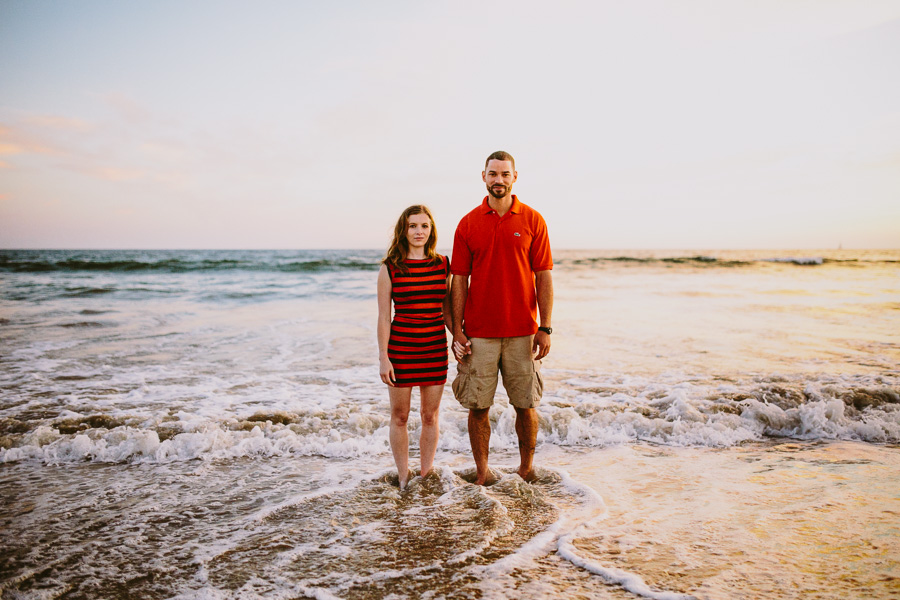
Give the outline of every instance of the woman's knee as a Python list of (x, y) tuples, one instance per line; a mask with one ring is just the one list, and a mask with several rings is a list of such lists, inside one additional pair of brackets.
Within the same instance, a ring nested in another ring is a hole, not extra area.
[(429, 412), (423, 411), (421, 415), (422, 425), (426, 427), (430, 427), (437, 426), (439, 418), (439, 410), (430, 411)]
[(408, 421), (409, 415), (409, 410), (399, 409), (394, 409), (391, 414), (391, 420), (394, 425), (404, 427), (406, 426)]

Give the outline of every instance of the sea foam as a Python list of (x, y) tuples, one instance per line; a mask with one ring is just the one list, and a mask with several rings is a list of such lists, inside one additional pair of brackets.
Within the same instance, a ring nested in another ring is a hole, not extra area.
[[(900, 406), (890, 388), (807, 383), (805, 388), (773, 395), (769, 387), (753, 390), (694, 383), (677, 383), (668, 387), (653, 383), (632, 382), (631, 389), (604, 395), (584, 391), (583, 381), (570, 382), (561, 395), (546, 398), (539, 409), (539, 444), (594, 447), (640, 442), (680, 446), (726, 447), (773, 438), (848, 440), (882, 443), (900, 442)], [(87, 414), (66, 409), (57, 418), (29, 426), (28, 422), (6, 419), (0, 426), (8, 427), (0, 453), (0, 461), (38, 460), (48, 464), (88, 461), (101, 462), (167, 462), (199, 459), (210, 460), (297, 455), (349, 458), (389, 454), (387, 408), (383, 399), (366, 399), (365, 387), (353, 403), (341, 401), (336, 389), (316, 396), (319, 406), (300, 410), (297, 402), (281, 403), (287, 410), (248, 414), (240, 405), (216, 418), (213, 399), (208, 401), (209, 408), (195, 412), (181, 411), (163, 417), (145, 409), (143, 415), (115, 414)], [(468, 454), (467, 413), (451, 400), (442, 407), (440, 449)], [(493, 450), (516, 450), (518, 443), (515, 427), (516, 413), (502, 396), (491, 410)], [(410, 439), (415, 447), (422, 424), (415, 410), (409, 420)]]

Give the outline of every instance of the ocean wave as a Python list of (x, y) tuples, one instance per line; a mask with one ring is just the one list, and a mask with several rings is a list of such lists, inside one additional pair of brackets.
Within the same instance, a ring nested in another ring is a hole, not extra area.
[(553, 258), (557, 266), (577, 268), (622, 266), (627, 267), (653, 266), (707, 268), (745, 268), (775, 263), (803, 267), (831, 266), (862, 267), (892, 265), (900, 262), (896, 257), (896, 251), (864, 251), (857, 253), (826, 252), (808, 255), (798, 255), (788, 252), (780, 253), (774, 250), (770, 255), (765, 251), (716, 251), (714, 255), (705, 253), (673, 253), (643, 251), (632, 254), (621, 254), (608, 252), (572, 251), (563, 251)]
[[(25, 273), (178, 273), (239, 272), (305, 273), (378, 270), (383, 253), (377, 250), (215, 251), (140, 251), (0, 250), (0, 272)], [(726, 251), (686, 253), (657, 251), (639, 251), (633, 252), (561, 250), (554, 253), (555, 264), (559, 267), (663, 266), (674, 267), (739, 268), (771, 263), (808, 267), (825, 265), (862, 267), (872, 265), (898, 264), (896, 251), (825, 252), (808, 255), (774, 251), (769, 255), (764, 251)]]
[[(851, 440), (875, 443), (900, 443), (900, 392), (890, 387), (839, 387), (808, 384), (805, 390), (766, 385), (745, 392), (729, 390), (712, 391), (689, 384), (679, 384), (665, 388), (634, 393), (598, 391), (583, 387), (576, 401), (547, 399), (539, 410), (540, 424), (538, 443), (562, 446), (595, 447), (642, 442), (675, 446), (729, 447), (773, 438)], [(0, 462), (36, 460), (49, 464), (86, 461), (103, 462), (166, 462), (199, 459), (232, 459), (241, 457), (299, 455), (352, 458), (389, 453), (387, 416), (374, 405), (363, 405), (346, 410), (273, 411), (220, 419), (187, 415), (180, 422), (129, 415), (98, 414), (83, 416), (68, 413), (49, 419), (26, 420), (8, 416), (0, 421)], [(457, 410), (444, 411), (440, 447), (453, 452), (470, 452), (465, 415)], [(496, 449), (516, 449), (515, 412), (502, 401), (491, 410), (495, 424), (491, 444)], [(410, 417), (411, 439), (420, 423), (414, 414)]]
[[(765, 262), (783, 263), (799, 265), (800, 266), (816, 266), (824, 264), (825, 261), (822, 257), (814, 256), (812, 257), (778, 257), (762, 259)], [(840, 263), (848, 261), (831, 261), (830, 262)]]
[(694, 255), (690, 256), (671, 256), (649, 257), (627, 256), (566, 258), (556, 259), (555, 263), (559, 266), (583, 267), (612, 265), (705, 267), (712, 268), (743, 268), (768, 263), (792, 264), (799, 266), (820, 266), (824, 264), (845, 265), (860, 265), (890, 263), (895, 261), (840, 260), (828, 259), (821, 257), (782, 257), (737, 259), (733, 258), (721, 258), (704, 255)]
[(554, 260), (556, 264), (562, 266), (597, 266), (606, 264), (665, 265), (708, 266), (725, 267), (740, 267), (752, 265), (755, 261), (745, 260), (722, 259), (704, 255), (661, 257), (643, 257), (622, 255), (620, 256), (604, 257), (562, 258)]
[(112, 293), (118, 290), (113, 286), (95, 287), (89, 287), (84, 286), (80, 287), (68, 288), (60, 295), (67, 297), (88, 297)]
[(75, 322), (69, 322), (60, 324), (59, 326), (65, 328), (73, 328), (77, 329), (90, 328), (99, 328), (108, 327), (112, 325), (110, 323), (106, 323), (95, 321), (79, 321)]
[(307, 272), (349, 270), (353, 271), (358, 270), (362, 270), (366, 271), (377, 270), (380, 266), (380, 262), (376, 262), (345, 260), (309, 260), (311, 261), (294, 262), (278, 265), (275, 270), (286, 272)]
[(312, 252), (309, 256), (293, 257), (278, 253), (262, 252), (241, 252), (242, 258), (229, 258), (225, 257), (207, 258), (189, 252), (179, 253), (167, 251), (158, 256), (137, 251), (119, 252), (98, 252), (82, 253), (77, 257), (67, 256), (65, 252), (37, 251), (2, 251), (0, 255), (0, 271), (22, 273), (85, 272), (136, 273), (178, 273), (232, 271), (282, 272), (288, 273), (305, 272), (378, 270), (380, 262), (378, 256), (346, 257), (347, 252), (336, 252), (337, 256), (325, 257)]

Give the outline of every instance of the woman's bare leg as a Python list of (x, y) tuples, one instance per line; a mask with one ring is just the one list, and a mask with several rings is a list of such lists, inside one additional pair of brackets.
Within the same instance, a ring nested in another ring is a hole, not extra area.
[(423, 477), (429, 474), (432, 469), (439, 436), (439, 409), (444, 386), (440, 385), (420, 386), (421, 398), (421, 419), (422, 423), (419, 443), (420, 449), (421, 469), (420, 473)]
[(408, 460), (409, 448), (407, 424), (410, 408), (412, 387), (388, 387), (391, 407), (390, 430), (389, 438), (393, 456), (398, 470), (399, 484), (401, 489), (405, 488), (408, 482)]

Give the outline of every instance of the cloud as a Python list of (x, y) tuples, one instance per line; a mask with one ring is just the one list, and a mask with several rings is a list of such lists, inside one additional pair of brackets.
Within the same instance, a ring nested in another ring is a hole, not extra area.
[(123, 168), (115, 167), (99, 167), (86, 172), (100, 179), (113, 182), (131, 181), (145, 177), (145, 171), (138, 169)]
[(24, 149), (20, 146), (16, 144), (5, 142), (0, 142), (0, 155), (12, 155), (24, 153)]
[(80, 132), (88, 132), (94, 129), (94, 125), (81, 119), (65, 117), (56, 115), (30, 115), (23, 120), (27, 124), (43, 128), (56, 130)]
[(862, 162), (861, 165), (863, 166), (879, 168), (888, 168), (897, 169), (897, 172), (900, 172), (900, 151), (888, 154)]
[(60, 149), (53, 144), (49, 144), (38, 136), (36, 136), (18, 127), (8, 127), (0, 124), (0, 155), (4, 155), (11, 156), (15, 155), (34, 154), (55, 155), (64, 154)]
[(152, 119), (152, 115), (151, 111), (128, 95), (117, 92), (102, 95), (103, 100), (116, 111), (119, 116), (128, 123), (135, 124), (140, 124), (148, 122)]
[[(93, 123), (84, 119), (52, 114), (25, 113), (12, 118), (10, 122), (0, 125), (0, 157), (15, 157), (16, 160), (0, 161), (0, 169), (14, 169), (27, 163), (45, 173), (64, 171), (74, 172), (92, 179), (107, 182), (129, 182), (144, 178), (147, 174), (139, 142), (133, 138), (143, 137), (147, 132), (124, 131), (118, 126), (125, 118), (117, 114), (113, 123)], [(128, 101), (118, 98), (122, 103), (128, 113)]]

